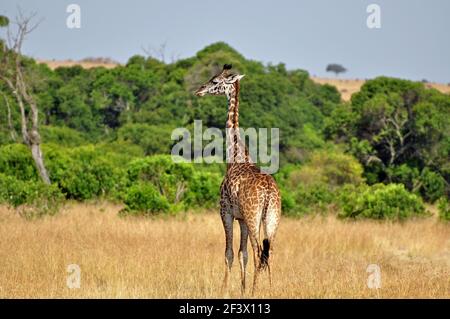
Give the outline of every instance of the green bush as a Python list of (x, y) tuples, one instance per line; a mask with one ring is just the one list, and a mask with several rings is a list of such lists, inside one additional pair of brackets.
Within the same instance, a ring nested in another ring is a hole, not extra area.
[(99, 143), (95, 144), (95, 148), (98, 152), (103, 153), (110, 153), (114, 154), (112, 160), (116, 160), (114, 164), (121, 165), (125, 162), (129, 162), (133, 159), (144, 156), (144, 152), (140, 146), (128, 142), (122, 141), (112, 141), (114, 142)]
[(421, 198), (416, 195), (411, 193), (406, 190), (403, 184), (376, 184), (372, 186), (362, 185), (358, 187), (347, 185), (340, 194), (340, 201), (342, 210), (339, 214), (340, 217), (349, 218), (393, 219), (400, 220), (414, 216), (424, 216), (426, 212)]
[(424, 199), (433, 203), (438, 199), (443, 196), (445, 192), (446, 182), (444, 178), (438, 173), (434, 172), (427, 168), (422, 171), (420, 178), (421, 187), (420, 188), (420, 192)]
[(170, 206), (166, 198), (162, 196), (154, 185), (144, 182), (140, 182), (135, 184), (128, 188), (124, 202), (126, 206), (126, 208), (120, 212), (123, 215), (140, 215), (145, 216), (152, 215), (160, 213), (168, 213)]
[(281, 196), (281, 201), (282, 211), (283, 215), (291, 216), (295, 216), (299, 211), (297, 208), (297, 203), (294, 194), (288, 190), (283, 187), (282, 186), (280, 190)]
[(404, 184), (407, 189), (411, 191), (415, 188), (418, 182), (420, 173), (417, 167), (411, 167), (406, 164), (403, 164), (398, 166), (393, 166), (387, 169), (387, 172), (389, 176), (391, 181), (395, 183), (400, 183)]
[(335, 192), (330, 189), (328, 185), (322, 183), (318, 183), (310, 186), (299, 185), (295, 192), (291, 192), (285, 189), (281, 189), (282, 199), (282, 211), (286, 216), (299, 217), (307, 214), (322, 213), (328, 212), (327, 211), (328, 206), (334, 202), (336, 198)]
[(170, 204), (176, 204), (182, 201), (188, 187), (188, 184), (193, 175), (193, 165), (185, 163), (175, 163), (169, 155), (156, 155), (154, 156), (136, 159), (129, 163), (128, 168), (128, 176), (131, 183), (142, 181), (153, 184), (162, 196), (166, 197)]
[(289, 165), (280, 170), (276, 178), (281, 189), (282, 195), (282, 210), (283, 214), (291, 216), (301, 216), (305, 214), (318, 213), (322, 213), (326, 212), (328, 207), (337, 201), (337, 195), (341, 187), (348, 184), (357, 185), (363, 182), (362, 174), (363, 172), (362, 166), (351, 156), (338, 151), (328, 150), (314, 151), (309, 157), (309, 160), (304, 165), (298, 166)]
[(446, 180), (437, 172), (433, 171), (426, 167), (420, 172), (418, 168), (409, 166), (406, 163), (398, 166), (393, 166), (387, 169), (387, 172), (392, 182), (404, 184), (408, 190), (412, 191), (420, 195), (423, 199), (432, 203), (444, 195), (446, 188)]
[(42, 126), (40, 131), (41, 137), (43, 143), (54, 143), (63, 146), (79, 146), (86, 143), (86, 139), (82, 134), (75, 130), (67, 127), (49, 126)]
[(187, 191), (185, 202), (188, 207), (204, 207), (206, 208), (217, 207), (219, 202), (220, 188), (222, 177), (220, 174), (208, 172), (196, 171), (193, 175), (191, 180), (188, 185), (188, 193)]
[[(175, 212), (184, 209), (202, 207), (207, 208), (216, 207), (219, 201), (220, 187), (222, 178), (221, 167), (217, 165), (211, 167), (203, 165), (196, 165), (185, 163), (175, 163), (170, 156), (162, 155), (156, 155), (154, 156), (136, 159), (130, 162), (128, 166), (128, 177), (131, 184), (125, 195), (126, 211), (143, 212), (144, 216), (154, 206), (164, 212), (170, 211)], [(142, 206), (138, 203), (144, 203)]]
[(331, 191), (327, 185), (323, 184), (317, 184), (311, 187), (299, 187), (296, 194), (296, 200), (304, 212), (308, 212), (311, 207), (317, 209), (315, 210), (321, 212), (325, 211), (326, 207), (334, 201), (335, 197), (335, 192)]
[(15, 177), (0, 174), (0, 203), (5, 203), (17, 209), (21, 215), (27, 218), (39, 217), (45, 215), (53, 215), (57, 213), (64, 197), (56, 185), (47, 185), (39, 181), (24, 181), (13, 178)]
[(361, 165), (356, 159), (349, 155), (335, 151), (322, 150), (312, 153), (308, 162), (299, 169), (291, 172), (287, 181), (288, 185), (287, 186), (294, 190), (297, 185), (302, 185), (309, 186), (322, 183), (328, 185), (332, 188), (341, 186), (347, 184), (358, 184), (363, 182), (362, 173), (363, 173), (363, 169)]
[(18, 179), (23, 180), (37, 180), (38, 178), (37, 171), (33, 163), (31, 153), (27, 146), (23, 144), (10, 144), (4, 146), (0, 148), (0, 172), (6, 175), (13, 176)]
[(93, 146), (84, 146), (72, 149), (56, 148), (48, 148), (45, 153), (47, 167), (49, 171), (52, 182), (56, 183), (67, 198), (79, 200), (85, 200), (95, 198), (100, 196), (114, 198), (119, 197), (127, 182), (126, 170), (116, 163), (114, 153), (104, 153), (98, 150)]
[(448, 221), (450, 221), (450, 204), (448, 199), (444, 197), (443, 197), (439, 199), (438, 204), (439, 217), (443, 220)]
[(138, 124), (126, 124), (118, 130), (118, 136), (120, 141), (130, 142), (141, 147), (144, 151), (145, 155), (160, 154), (166, 154), (170, 153), (171, 145), (171, 133), (174, 128), (170, 126), (158, 125), (159, 126), (153, 125), (142, 124), (136, 123)]

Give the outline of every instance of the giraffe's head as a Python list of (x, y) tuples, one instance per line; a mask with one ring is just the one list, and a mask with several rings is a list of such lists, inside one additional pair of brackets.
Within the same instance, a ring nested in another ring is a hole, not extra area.
[(229, 64), (225, 64), (222, 71), (218, 74), (213, 77), (207, 82), (200, 87), (194, 94), (198, 96), (203, 96), (207, 94), (214, 95), (226, 95), (228, 98), (234, 87), (235, 83), (240, 81), (245, 75), (233, 74), (228, 71), (233, 67)]

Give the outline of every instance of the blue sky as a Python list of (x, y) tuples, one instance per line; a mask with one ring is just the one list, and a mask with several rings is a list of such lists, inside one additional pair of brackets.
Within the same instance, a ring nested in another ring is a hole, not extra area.
[[(15, 15), (19, 6), (26, 11), (34, 11), (45, 20), (28, 38), (25, 47), (25, 53), (37, 58), (54, 59), (79, 59), (90, 56), (108, 57), (124, 63), (133, 54), (144, 54), (142, 47), (156, 48), (166, 42), (166, 56), (190, 57), (207, 45), (219, 41), (225, 41), (248, 58), (272, 63), (285, 62), (288, 68), (302, 68), (317, 76), (332, 76), (324, 71), (328, 63), (341, 63), (349, 70), (343, 77), (348, 78), (370, 78), (383, 75), (419, 80), (425, 80), (450, 83), (450, 0), (381, 0), (377, 1), (357, 0), (279, 0), (275, 1), (237, 0), (216, 1), (198, 0), (139, 0), (117, 1), (95, 0), (9, 0), (0, 6), (0, 13), (11, 17)], [(81, 29), (70, 29), (65, 25), (68, 14), (65, 9), (71, 2), (81, 6)], [(367, 15), (366, 8), (371, 3), (377, 3), (381, 9), (381, 29), (369, 29), (366, 24)]]

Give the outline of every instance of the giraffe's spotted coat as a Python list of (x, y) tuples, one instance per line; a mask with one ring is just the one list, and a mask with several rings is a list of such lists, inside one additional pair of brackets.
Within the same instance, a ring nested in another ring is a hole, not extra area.
[[(227, 134), (227, 154), (231, 154), (227, 167), (227, 172), (221, 185), (220, 213), (225, 231), (226, 242), (225, 255), (225, 269), (224, 288), (228, 286), (229, 274), (234, 258), (232, 245), (233, 239), (233, 222), (236, 218), (239, 222), (241, 233), (239, 256), (241, 275), (241, 289), (245, 292), (246, 268), (248, 258), (247, 247), (247, 241), (249, 237), (252, 246), (255, 269), (253, 284), (253, 292), (255, 290), (259, 274), (263, 268), (268, 267), (270, 277), (270, 267), (272, 258), (271, 251), (280, 219), (281, 209), (281, 200), (280, 193), (274, 178), (270, 175), (261, 172), (259, 168), (251, 161), (248, 151), (241, 139), (239, 133), (239, 102), (240, 80), (243, 76), (228, 73), (229, 65), (219, 74), (203, 85), (197, 90), (196, 95), (201, 96), (208, 94), (217, 95), (226, 95), (228, 100), (228, 113), (225, 127), (235, 134)], [(263, 253), (259, 235), (261, 226), (263, 228), (264, 238), (267, 242), (269, 251)]]

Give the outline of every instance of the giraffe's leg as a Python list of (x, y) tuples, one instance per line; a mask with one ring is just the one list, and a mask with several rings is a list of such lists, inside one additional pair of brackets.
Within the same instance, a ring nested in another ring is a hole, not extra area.
[(245, 293), (246, 283), (246, 268), (248, 260), (247, 244), (248, 238), (248, 231), (247, 226), (243, 220), (239, 220), (241, 235), (240, 241), (239, 258), (241, 274), (241, 293), (243, 294)]
[(269, 255), (267, 263), (267, 269), (268, 271), (270, 288), (272, 288), (272, 271), (271, 271), (273, 263), (274, 256), (273, 255), (273, 241), (274, 237), (271, 237), (269, 240), (271, 246), (270, 247), (269, 252), (270, 250)]
[(272, 271), (271, 271), (273, 263), (273, 254), (272, 250), (273, 244), (273, 236), (270, 240), (269, 238), (270, 245), (269, 254), (267, 260), (267, 266), (266, 266), (268, 271), (269, 279), (269, 283), (271, 289), (272, 287)]
[(233, 249), (232, 244), (233, 246), (233, 225), (234, 217), (226, 211), (225, 213), (221, 214), (224, 228), (225, 232), (226, 241), (225, 258), (225, 272), (222, 289), (224, 292), (228, 288), (229, 280), (231, 269), (233, 262), (234, 256)]
[(258, 233), (255, 231), (249, 231), (249, 236), (253, 251), (254, 267), (254, 274), (252, 292), (253, 296), (256, 290), (258, 278), (261, 271), (261, 264), (260, 259), (261, 253), (261, 249), (260, 245), (258, 241)]

